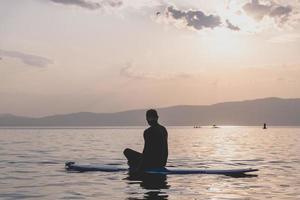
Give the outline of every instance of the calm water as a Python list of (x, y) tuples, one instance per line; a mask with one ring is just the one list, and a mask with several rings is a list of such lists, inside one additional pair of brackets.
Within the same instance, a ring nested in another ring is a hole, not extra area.
[(69, 173), (64, 170), (64, 161), (72, 160), (84, 163), (92, 163), (126, 165), (122, 152), (124, 148), (129, 147), (141, 151), (143, 146), (142, 128), (68, 129), (0, 129), (0, 199), (90, 199), (271, 199), (300, 199), (300, 128), (270, 128), (266, 130), (256, 127), (223, 127), (218, 129), (206, 128), (195, 129), (187, 127), (181, 128), (169, 127), (169, 166), (184, 167), (236, 168), (253, 167), (260, 169), (256, 177), (234, 178), (221, 175), (170, 175), (166, 177), (156, 177), (142, 181), (128, 179), (128, 175), (124, 172), (114, 173), (97, 172), (81, 173)]

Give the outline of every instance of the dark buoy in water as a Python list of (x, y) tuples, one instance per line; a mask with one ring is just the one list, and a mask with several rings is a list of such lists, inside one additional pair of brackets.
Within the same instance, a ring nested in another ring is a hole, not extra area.
[(267, 126), (265, 122), (263, 125), (263, 129), (267, 129)]

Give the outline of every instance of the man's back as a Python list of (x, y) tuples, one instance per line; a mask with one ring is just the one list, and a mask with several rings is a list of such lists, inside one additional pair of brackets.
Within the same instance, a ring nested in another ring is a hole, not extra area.
[(143, 167), (146, 168), (150, 168), (163, 167), (166, 165), (168, 156), (168, 134), (166, 128), (162, 126), (159, 124), (155, 124), (144, 131), (144, 137), (145, 143), (143, 153)]
[(143, 153), (138, 152), (128, 148), (125, 149), (123, 153), (127, 159), (131, 174), (137, 174), (144, 171), (144, 169), (151, 168), (158, 168), (165, 167), (167, 162), (168, 154), (168, 134), (166, 128), (162, 126), (157, 122), (159, 117), (156, 110), (151, 109), (146, 112), (146, 119), (150, 127), (144, 131), (144, 142), (145, 140), (144, 146)]

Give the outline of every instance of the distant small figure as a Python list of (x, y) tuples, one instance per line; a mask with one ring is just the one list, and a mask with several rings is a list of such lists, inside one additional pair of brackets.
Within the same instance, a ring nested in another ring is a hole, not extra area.
[(162, 13), (158, 11), (157, 13), (156, 11), (156, 16), (158, 16)]
[(263, 125), (263, 129), (267, 129), (267, 126), (265, 122)]
[(213, 128), (220, 128), (218, 126), (214, 124), (212, 127)]

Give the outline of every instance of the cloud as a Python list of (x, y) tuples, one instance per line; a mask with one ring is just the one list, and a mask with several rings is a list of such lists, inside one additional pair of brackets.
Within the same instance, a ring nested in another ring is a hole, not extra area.
[(177, 20), (179, 21), (186, 26), (192, 28), (196, 30), (200, 30), (204, 28), (208, 28), (212, 29), (221, 25), (222, 23), (220, 17), (216, 15), (207, 15), (201, 11), (199, 10), (192, 10), (184, 11), (177, 9), (172, 6), (168, 6), (165, 12), (165, 16), (171, 20)]
[(260, 21), (265, 17), (268, 17), (273, 18), (279, 20), (280, 23), (286, 22), (288, 18), (292, 11), (292, 7), (288, 5), (286, 6), (280, 5), (272, 1), (269, 1), (269, 4), (263, 4), (258, 0), (251, 0), (251, 2), (247, 3), (243, 6), (243, 10), (250, 16), (254, 18), (255, 20)]
[(131, 78), (139, 78), (140, 76), (135, 74), (131, 71), (131, 67), (132, 68), (130, 64), (125, 65), (127, 66), (121, 68), (120, 71), (120, 75), (124, 77)]
[(134, 79), (160, 79), (160, 77), (150, 73), (144, 73), (135, 71), (134, 68), (133, 68), (131, 63), (127, 63), (126, 66), (120, 69), (120, 75), (127, 78)]
[(161, 73), (157, 74), (148, 72), (149, 73), (143, 72), (139, 72), (135, 70), (131, 63), (128, 63), (126, 66), (120, 69), (120, 74), (122, 77), (131, 78), (129, 79), (147, 80), (167, 80), (179, 78), (182, 79), (193, 78), (194, 76), (190, 74), (186, 73), (171, 73), (167, 74), (165, 73)]
[(239, 27), (234, 25), (227, 19), (226, 22), (227, 28), (228, 28), (235, 31), (240, 31), (240, 28)]
[(94, 10), (99, 9), (106, 6), (115, 7), (119, 7), (124, 3), (120, 0), (104, 0), (100, 2), (95, 2), (84, 0), (49, 0), (52, 2), (67, 5), (79, 6), (79, 7), (91, 10)]
[(9, 51), (1, 50), (0, 48), (0, 56), (3, 57), (8, 57), (20, 59), (23, 63), (31, 66), (38, 67), (45, 67), (48, 65), (53, 63), (52, 59), (51, 61), (50, 59), (35, 55), (27, 54), (21, 52), (13, 51)]
[(228, 19), (224, 21), (220, 16), (215, 14), (215, 15), (212, 14), (208, 15), (203, 12), (199, 10), (188, 10), (186, 11), (178, 9), (173, 6), (167, 6), (163, 14), (159, 12), (159, 15), (155, 14), (158, 20), (158, 22), (164, 22), (168, 24), (172, 24), (180, 28), (189, 28), (195, 30), (201, 30), (205, 28), (212, 29), (219, 27), (222, 27), (227, 28), (234, 31), (240, 31), (239, 27), (231, 23)]

